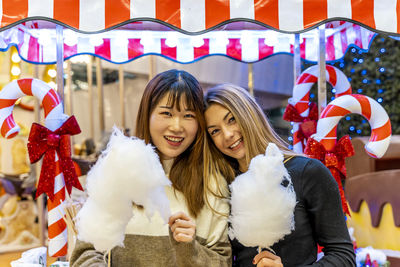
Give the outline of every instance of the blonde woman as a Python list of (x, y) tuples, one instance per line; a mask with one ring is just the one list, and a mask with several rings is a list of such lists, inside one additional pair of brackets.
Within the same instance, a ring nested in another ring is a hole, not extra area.
[[(275, 143), (285, 155), (285, 166), (290, 174), (296, 195), (297, 203), (295, 209), (295, 230), (272, 247), (276, 254), (265, 251), (258, 254), (256, 248), (245, 247), (236, 240), (232, 240), (233, 258), (233, 266), (321, 266), (355, 266), (355, 257), (352, 243), (348, 233), (341, 205), (337, 184), (327, 168), (319, 161), (298, 155), (287, 148), (285, 143), (273, 130), (263, 112), (254, 99), (242, 88), (229, 84), (223, 84), (208, 90), (205, 97), (206, 109), (205, 114), (208, 134), (206, 141), (209, 148), (205, 162), (209, 167), (207, 171), (214, 174), (221, 173), (230, 183), (234, 180), (236, 175), (247, 171), (251, 159), (257, 155), (264, 153), (269, 142)], [(323, 246), (324, 257), (317, 262), (317, 244)]]

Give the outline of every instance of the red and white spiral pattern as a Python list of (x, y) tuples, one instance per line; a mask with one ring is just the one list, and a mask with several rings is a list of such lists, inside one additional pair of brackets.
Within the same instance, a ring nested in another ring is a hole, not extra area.
[(327, 107), (323, 111), (317, 125), (317, 132), (313, 136), (314, 139), (322, 143), (327, 151), (332, 151), (335, 145), (337, 137), (337, 126), (341, 118), (351, 113), (359, 114), (365, 117), (369, 121), (371, 128), (371, 136), (368, 143), (365, 146), (366, 153), (375, 158), (379, 158), (383, 156), (389, 146), (391, 137), (391, 125), (389, 117), (384, 108), (375, 100), (365, 95), (351, 94), (353, 95), (345, 95), (335, 99), (329, 103)]
[[(309, 107), (310, 91), (313, 85), (318, 82), (319, 70), (319, 65), (315, 65), (308, 68), (299, 76), (293, 89), (293, 97), (289, 100), (290, 104), (294, 105), (297, 110), (302, 117), (307, 117), (309, 114)], [(335, 67), (330, 65), (326, 65), (326, 79), (329, 84), (336, 90), (335, 96), (338, 97), (343, 95), (347, 95), (352, 93), (352, 89), (350, 84), (347, 78), (342, 71)], [(302, 140), (298, 139), (296, 134), (299, 130), (300, 123), (293, 122), (293, 149), (295, 152), (302, 153), (307, 140)]]
[[(45, 124), (48, 129), (54, 131), (60, 127), (64, 123), (68, 116), (63, 113), (63, 106), (60, 98), (56, 91), (43, 81), (29, 78), (30, 79), (21, 79), (13, 81), (5, 86), (0, 92), (0, 115), (1, 135), (6, 138), (11, 138), (18, 134), (20, 127), (15, 123), (12, 112), (16, 101), (21, 97), (28, 95), (37, 97), (40, 101), (44, 109), (45, 117)], [(65, 213), (63, 208), (65, 200), (65, 185), (63, 176), (59, 166), (58, 156), (56, 153), (56, 164), (57, 174), (55, 178), (54, 199), (52, 202), (48, 197), (48, 224), (49, 246), (49, 255), (55, 257), (67, 255), (67, 228), (65, 222), (62, 217)]]

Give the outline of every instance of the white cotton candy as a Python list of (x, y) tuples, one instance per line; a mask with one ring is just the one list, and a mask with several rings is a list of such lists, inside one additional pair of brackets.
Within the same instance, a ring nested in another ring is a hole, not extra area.
[(369, 246), (369, 247), (357, 249), (356, 254), (356, 258), (357, 266), (362, 266), (363, 264), (361, 263), (365, 262), (367, 254), (371, 255), (370, 256), (371, 264), (375, 259), (379, 265), (382, 265), (386, 263), (387, 258), (384, 252), (375, 249)]
[[(258, 155), (251, 160), (248, 171), (236, 177), (230, 186), (231, 192), (231, 214), (229, 219), (231, 223), (229, 234), (232, 239), (235, 237), (245, 246), (259, 246), (268, 248), (288, 234), (294, 229), (294, 210), (296, 203), (296, 196), (288, 173), (283, 163), (283, 155), (275, 144), (271, 143), (267, 147), (265, 155)], [(285, 180), (289, 180), (290, 185), (285, 187), (280, 184)]]
[(164, 190), (164, 186), (170, 186), (171, 183), (165, 174), (157, 154), (151, 146), (145, 144), (143, 140), (124, 136), (115, 126), (114, 130), (106, 149), (87, 175), (87, 186), (88, 198), (77, 216), (78, 239), (92, 243), (98, 251), (106, 251), (116, 246), (122, 246), (126, 227), (133, 214), (132, 203), (144, 206), (146, 215), (151, 217), (157, 210), (166, 223), (171, 213), (169, 202)]

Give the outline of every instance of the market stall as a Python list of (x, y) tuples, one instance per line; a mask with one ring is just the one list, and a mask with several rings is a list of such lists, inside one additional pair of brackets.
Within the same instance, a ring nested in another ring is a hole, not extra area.
[[(20, 57), (29, 62), (42, 64), (57, 63), (57, 92), (65, 104), (72, 92), (64, 91), (63, 68), (64, 60), (82, 54), (90, 54), (114, 63), (124, 63), (146, 55), (159, 55), (181, 63), (189, 63), (210, 55), (222, 55), (248, 63), (259, 61), (277, 53), (295, 53), (295, 75), (300, 75), (299, 58), (319, 62), (319, 110), (326, 106), (325, 79), (325, 62), (341, 58), (351, 44), (367, 50), (376, 31), (394, 34), (400, 34), (397, 12), (396, 1), (382, 1), (373, 5), (370, 1), (341, 1), (340, 5), (335, 1), (262, 1), (255, 3), (251, 1), (178, 1), (174, 0), (149, 2), (141, 1), (109, 1), (104, 2), (92, 1), (83, 1), (71, 3), (62, 3), (58, 1), (50, 1), (45, 5), (39, 1), (6, 1), (2, 6), (0, 49), (6, 50), (10, 46), (17, 46)], [(61, 247), (52, 248), (50, 254), (60, 256), (66, 254), (66, 225), (61, 232), (65, 241)], [(104, 129), (104, 117), (100, 116), (100, 128)], [(120, 92), (123, 100), (123, 83)], [(251, 77), (248, 88), (252, 87)], [(96, 63), (100, 71), (100, 63)]]

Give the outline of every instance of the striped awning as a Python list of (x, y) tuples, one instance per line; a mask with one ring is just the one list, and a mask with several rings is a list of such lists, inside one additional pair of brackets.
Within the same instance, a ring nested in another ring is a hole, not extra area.
[(249, 21), (284, 32), (302, 32), (331, 20), (348, 20), (374, 30), (395, 34), (400, 33), (400, 6), (397, 0), (9, 0), (0, 2), (1, 28), (7, 28), (25, 21), (35, 19), (51, 20), (82, 32), (96, 32), (113, 29), (118, 26), (134, 21), (143, 21), (150, 20), (159, 22), (186, 33), (201, 33), (212, 29), (217, 26), (233, 21)]
[[(96, 34), (90, 34), (78, 33), (68, 29), (64, 29), (64, 58), (66, 59), (83, 54), (90, 54), (104, 59), (114, 63), (124, 63), (146, 55), (159, 55), (171, 60), (182, 63), (189, 63), (213, 55), (223, 55), (242, 62), (255, 62), (280, 53), (293, 54), (294, 46), (294, 35), (281, 33), (268, 29), (213, 31), (199, 35), (192, 36), (173, 31), (166, 31), (153, 26), (156, 30), (149, 31), (135, 30), (128, 30), (136, 25), (127, 25), (113, 30)], [(21, 58), (28, 62), (52, 64), (56, 62), (56, 30), (48, 23), (32, 21), (15, 26), (0, 33), (0, 50), (6, 50), (12, 45), (17, 47)], [(375, 33), (355, 24), (347, 22), (336, 22), (326, 24), (326, 60), (329, 62), (337, 60), (343, 57), (349, 46), (355, 46), (367, 51)], [(304, 59), (310, 61), (317, 61), (318, 51), (318, 30), (314, 29), (300, 35), (300, 56)], [(233, 24), (229, 27), (233, 29), (240, 27)]]

